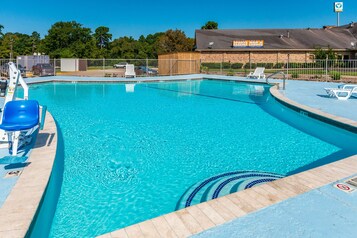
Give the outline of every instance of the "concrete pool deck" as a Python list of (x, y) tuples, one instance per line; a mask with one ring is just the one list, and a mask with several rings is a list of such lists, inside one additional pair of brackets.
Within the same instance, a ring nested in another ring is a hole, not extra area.
[(351, 97), (347, 100), (340, 100), (333, 98), (328, 97), (324, 89), (325, 88), (336, 88), (342, 83), (320, 82), (302, 81), (292, 80), (288, 80), (286, 86), (286, 90), (280, 90), (281, 93), (286, 97), (296, 102), (316, 109), (333, 115), (357, 121), (357, 98)]
[[(348, 193), (338, 189), (335, 186), (335, 182), (310, 191), (296, 197), (292, 198), (224, 224), (215, 228), (208, 230), (192, 237), (197, 238), (204, 238), (223, 237), (227, 238), (234, 237), (335, 237), (354, 237), (357, 232), (357, 227), (355, 224), (355, 220), (357, 212), (357, 192)], [(338, 181), (343, 183), (346, 179)]]
[[(332, 163), (269, 183), (232, 194), (171, 213), (100, 236), (103, 237), (187, 237), (215, 227), (247, 215), (264, 208), (283, 201), (288, 201), (294, 197), (334, 182), (357, 173), (357, 155)], [(26, 168), (4, 205), (0, 210), (0, 236), (7, 236), (19, 237), (26, 232), (43, 193), (36, 187), (36, 192), (32, 192), (32, 187), (28, 185), (32, 178), (26, 178), (27, 174), (35, 176), (34, 172)], [(348, 124), (357, 122), (353, 117), (349, 118), (350, 111), (357, 109), (357, 100), (351, 98), (350, 105), (350, 110), (339, 110), (344, 105), (337, 102), (330, 108), (331, 101), (339, 101), (335, 99), (318, 96), (324, 93), (323, 87), (335, 87), (339, 84), (318, 82), (292, 81), (287, 80), (286, 91), (279, 90), (283, 100), (290, 100), (309, 107), (322, 113), (324, 112), (343, 120)], [(33, 78), (26, 79), (27, 83), (66, 82), (74, 83), (81, 82), (111, 82), (122, 83), (145, 82), (204, 79), (216, 79), (243, 82), (265, 83), (265, 80), (258, 80), (216, 75), (183, 75), (181, 76), (127, 79), (123, 78), (87, 78), (62, 76)], [(48, 171), (50, 161), (46, 161), (46, 172), (41, 171), (41, 179), (36, 177), (35, 182), (40, 182), (40, 186), (44, 191), (49, 175)], [(57, 144), (55, 131), (55, 140), (51, 143), (47, 141), (43, 143), (48, 147), (51, 147), (50, 152), (55, 154), (54, 144)], [(34, 162), (31, 167), (37, 166), (41, 170), (41, 160), (43, 164), (46, 160), (40, 159), (38, 165)], [(19, 196), (26, 193), (23, 199), (25, 203), (19, 201)], [(26, 203), (31, 197), (35, 197), (35, 202)], [(54, 121), (49, 129), (55, 130)], [(282, 80), (270, 80), (270, 82), (277, 83)], [(46, 153), (40, 152), (43, 157)], [(22, 204), (20, 208), (16, 206)], [(28, 211), (21, 210), (26, 208)]]
[(43, 130), (40, 130), (38, 134), (30, 155), (27, 161), (27, 166), (23, 169), (21, 174), (12, 188), (0, 210), (0, 237), (25, 237), (35, 216), (50, 177), (57, 147), (57, 128), (54, 120), (52, 116), (49, 112), (46, 112), (45, 124)]

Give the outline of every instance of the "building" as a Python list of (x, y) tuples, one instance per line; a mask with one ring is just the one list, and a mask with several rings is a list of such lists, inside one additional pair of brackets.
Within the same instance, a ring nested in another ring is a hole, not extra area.
[(196, 30), (195, 34), (196, 42), (196, 51), (201, 53), (200, 57), (202, 62), (220, 62), (243, 63), (251, 62), (252, 63), (278, 63), (285, 62), (289, 59), (290, 62), (312, 62), (314, 59), (314, 51), (318, 48), (330, 48), (344, 59), (357, 59), (357, 24), (352, 23), (339, 27), (324, 27), (320, 29), (314, 29), (310, 28), (302, 29), (252, 29), (230, 30)]

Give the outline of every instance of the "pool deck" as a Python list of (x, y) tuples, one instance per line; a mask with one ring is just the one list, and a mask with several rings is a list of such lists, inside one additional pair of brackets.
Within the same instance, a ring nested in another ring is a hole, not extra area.
[(323, 112), (353, 120), (353, 121), (357, 121), (357, 97), (351, 97), (347, 100), (337, 100), (336, 98), (332, 98), (328, 97), (324, 89), (325, 88), (338, 88), (336, 87), (342, 83), (321, 82), (301, 81), (289, 80), (286, 85), (286, 90), (281, 90), (281, 93), (286, 97), (293, 101), (316, 109)]
[[(251, 221), (260, 218), (265, 222), (269, 221), (269, 212), (270, 208), (276, 216), (291, 209), (296, 208), (294, 204), (301, 205), (304, 201), (315, 202), (325, 202), (325, 197), (319, 195), (331, 188), (330, 184), (350, 176), (357, 174), (357, 155), (341, 160), (268, 183), (193, 206), (105, 234), (99, 237), (188, 237), (196, 234), (200, 237), (223, 237), (228, 233), (237, 233), (236, 226), (244, 227)], [(50, 114), (46, 120), (47, 127), (40, 134), (30, 158), (31, 164), (25, 168), (4, 204), (0, 209), (0, 237), (23, 237), (29, 228), (48, 182), (56, 151), (57, 139), (56, 125)], [(340, 123), (355, 127), (357, 122), (357, 100), (353, 99), (342, 101), (324, 96), (324, 87), (337, 87), (338, 83), (329, 83), (298, 81), (287, 80), (286, 90), (279, 90), (275, 87), (272, 88), (274, 96), (288, 104), (319, 115), (323, 117), (327, 116)], [(126, 79), (122, 78), (87, 78), (62, 76), (33, 78), (26, 79), (27, 83), (64, 82), (121, 82), (130, 83), (171, 81), (178, 80), (213, 79), (246, 82), (265, 83), (265, 80), (244, 79), (235, 77), (211, 75), (184, 75), (180, 76)], [(350, 198), (345, 199), (331, 199), (326, 202), (326, 206), (332, 203), (343, 206), (349, 203), (348, 207), (352, 215), (357, 215), (355, 203), (350, 203)], [(307, 223), (302, 227), (287, 223), (291, 236), (303, 234), (299, 231), (311, 231), (308, 226), (312, 223)], [(244, 237), (247, 233), (253, 237), (265, 234), (266, 233), (251, 233), (256, 231), (253, 226), (245, 233), (239, 233)], [(332, 224), (343, 230), (345, 219), (340, 219)], [(275, 225), (280, 220), (272, 219), (271, 231), (275, 229)], [(317, 221), (321, 217), (315, 217), (314, 224), (320, 227), (324, 224)], [(301, 209), (301, 213), (297, 212), (291, 216), (305, 215)], [(270, 83), (282, 83), (278, 80), (271, 80)], [(347, 194), (356, 198), (356, 194)], [(270, 233), (279, 236), (280, 233)], [(333, 193), (342, 191), (331, 191)]]
[[(357, 192), (349, 193), (339, 190), (335, 187), (336, 183), (332, 183), (318, 188), (253, 213), (193, 236), (195, 238), (204, 238), (223, 237), (227, 238), (240, 237), (322, 237), (320, 238), (328, 237), (354, 237), (357, 232), (357, 228), (355, 221), (357, 210)], [(345, 179), (338, 182), (344, 183)]]
[(47, 184), (49, 180), (56, 152), (57, 144), (57, 128), (54, 120), (51, 114), (47, 111), (46, 115), (44, 129), (39, 131), (36, 139), (35, 144), (27, 161), (27, 165), (23, 170), (10, 192), (0, 210), (0, 237), (24, 237), (29, 229), (46, 188)]

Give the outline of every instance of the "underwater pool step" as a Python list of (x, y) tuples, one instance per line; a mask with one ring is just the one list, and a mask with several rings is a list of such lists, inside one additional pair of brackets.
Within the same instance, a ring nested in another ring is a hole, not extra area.
[(207, 201), (232, 193), (256, 186), (264, 183), (273, 181), (277, 179), (283, 178), (284, 176), (278, 174), (266, 172), (256, 171), (235, 171), (214, 176), (195, 184), (188, 189), (181, 197), (176, 206), (176, 210), (191, 206), (199, 203)]

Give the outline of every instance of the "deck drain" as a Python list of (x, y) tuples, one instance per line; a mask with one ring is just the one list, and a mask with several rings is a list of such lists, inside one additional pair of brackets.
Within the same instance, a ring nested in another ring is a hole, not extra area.
[(14, 170), (16, 171), (11, 171), (7, 172), (5, 176), (4, 177), (4, 178), (8, 178), (20, 176), (20, 175), (22, 172), (22, 170)]

